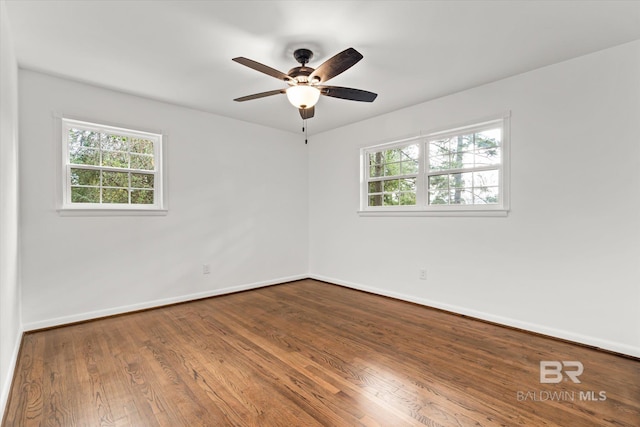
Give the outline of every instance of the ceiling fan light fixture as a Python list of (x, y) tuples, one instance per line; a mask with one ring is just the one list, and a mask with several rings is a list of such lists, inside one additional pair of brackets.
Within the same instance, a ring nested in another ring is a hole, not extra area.
[(306, 85), (295, 85), (286, 89), (286, 94), (289, 101), (293, 106), (299, 109), (306, 109), (315, 106), (319, 99), (320, 95), (320, 90), (312, 86)]

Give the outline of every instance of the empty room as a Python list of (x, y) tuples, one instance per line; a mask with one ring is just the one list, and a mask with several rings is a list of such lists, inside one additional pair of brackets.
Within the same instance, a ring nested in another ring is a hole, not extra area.
[(392, 1), (0, 0), (0, 414), (2, 427), (55, 426), (301, 426), (545, 426), (640, 426), (640, 1)]

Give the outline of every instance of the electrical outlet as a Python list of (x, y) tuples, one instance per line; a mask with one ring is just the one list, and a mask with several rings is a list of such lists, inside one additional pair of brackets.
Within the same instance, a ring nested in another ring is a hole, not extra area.
[(422, 280), (426, 280), (427, 278), (427, 273), (426, 269), (423, 269), (419, 270), (419, 279)]
[(203, 272), (203, 274), (210, 274), (210, 265), (208, 264), (203, 264), (202, 270)]

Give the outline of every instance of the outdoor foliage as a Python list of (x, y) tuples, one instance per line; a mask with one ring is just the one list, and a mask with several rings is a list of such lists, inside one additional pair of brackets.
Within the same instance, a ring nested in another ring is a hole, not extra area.
[(501, 159), (501, 130), (497, 128), (428, 141), (424, 144), (415, 143), (402, 147), (369, 153), (368, 206), (379, 206), (416, 205), (416, 190), (419, 173), (420, 150), (424, 148), (428, 151), (424, 155), (427, 196), (427, 203), (431, 205), (494, 204), (499, 202), (499, 170)]
[(419, 168), (419, 144), (413, 144), (408, 146), (370, 153), (369, 158), (369, 177), (374, 178), (385, 178), (369, 182), (368, 192), (369, 196), (369, 206), (410, 205), (416, 205), (416, 179)]
[(154, 204), (154, 176), (153, 172), (155, 168), (153, 141), (146, 139), (113, 134), (102, 133), (82, 129), (70, 128), (68, 138), (69, 162), (72, 166), (70, 170), (71, 188), (71, 203), (83, 203)]
[(498, 203), (499, 177), (499, 165), (501, 160), (500, 145), (500, 128), (491, 130), (445, 138), (429, 142), (429, 159), (428, 198), (429, 204), (493, 204)]

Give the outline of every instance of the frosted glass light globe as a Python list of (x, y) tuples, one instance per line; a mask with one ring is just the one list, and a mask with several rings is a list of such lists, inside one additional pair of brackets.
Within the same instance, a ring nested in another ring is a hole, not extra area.
[(320, 90), (312, 86), (306, 85), (296, 85), (290, 87), (286, 90), (286, 94), (289, 101), (293, 106), (299, 109), (305, 109), (313, 107), (318, 102), (320, 95)]

